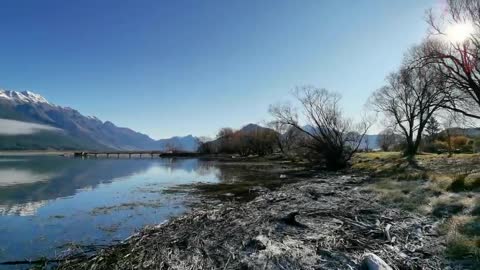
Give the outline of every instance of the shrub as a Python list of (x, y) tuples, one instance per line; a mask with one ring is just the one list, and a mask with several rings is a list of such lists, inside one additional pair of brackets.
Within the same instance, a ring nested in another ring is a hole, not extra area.
[(344, 116), (344, 114), (339, 105), (340, 99), (340, 95), (325, 89), (321, 89), (311, 86), (306, 86), (297, 88), (295, 95), (301, 106), (308, 125), (299, 124), (299, 117), (295, 108), (288, 104), (271, 106), (270, 112), (278, 124), (289, 126), (299, 131), (305, 138), (302, 143), (308, 159), (315, 162), (324, 165), (327, 169), (334, 170), (342, 169), (348, 166), (353, 154), (357, 152), (371, 123), (367, 121), (363, 121), (357, 124), (353, 124), (352, 120)]
[(470, 191), (475, 190), (480, 188), (480, 175), (478, 174), (461, 174), (457, 175), (452, 183), (449, 188), (450, 191), (458, 192), (465, 191)]

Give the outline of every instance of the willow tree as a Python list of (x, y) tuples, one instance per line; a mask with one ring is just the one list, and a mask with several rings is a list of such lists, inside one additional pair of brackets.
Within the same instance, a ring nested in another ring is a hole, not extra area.
[[(412, 158), (417, 152), (421, 143), (422, 135), (429, 120), (435, 113), (443, 108), (448, 101), (448, 90), (445, 77), (434, 68), (430, 66), (415, 67), (405, 64), (396, 72), (389, 75), (386, 80), (387, 84), (373, 93), (370, 102), (378, 112), (382, 112), (390, 123), (403, 135), (405, 144), (404, 155)], [(405, 63), (410, 63), (411, 58), (407, 57)], [(419, 48), (413, 48), (413, 52)]]
[(352, 121), (344, 116), (340, 106), (340, 95), (325, 89), (321, 89), (311, 86), (304, 86), (296, 89), (294, 95), (301, 105), (301, 110), (307, 122), (305, 125), (300, 124), (297, 110), (290, 105), (279, 105), (270, 107), (270, 113), (275, 117), (275, 121), (280, 124), (289, 126), (297, 130), (307, 138), (303, 144), (315, 158), (317, 160), (325, 163), (327, 169), (335, 170), (345, 168), (355, 152), (357, 151), (370, 125), (366, 121), (360, 124), (354, 125)]
[(397, 138), (397, 134), (395, 134), (394, 130), (389, 128), (386, 128), (380, 132), (377, 138), (377, 143), (380, 147), (382, 151), (387, 151), (392, 150), (392, 148), (396, 145), (398, 141)]

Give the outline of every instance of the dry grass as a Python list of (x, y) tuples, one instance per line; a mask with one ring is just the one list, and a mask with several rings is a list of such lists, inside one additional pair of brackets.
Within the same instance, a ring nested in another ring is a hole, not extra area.
[(447, 248), (446, 253), (450, 258), (459, 260), (472, 259), (477, 266), (480, 266), (480, 217), (476, 216), (462, 215), (454, 216), (447, 220), (443, 227), (443, 231), (447, 237)]
[(383, 201), (393, 206), (402, 208), (411, 211), (416, 210), (420, 210), (420, 207), (428, 203), (428, 198), (427, 194), (432, 192), (423, 185), (423, 181), (400, 181), (387, 179), (383, 179), (372, 184), (369, 188), (379, 193), (382, 200)]
[(411, 166), (406, 159), (402, 158), (399, 153), (380, 153), (360, 153), (354, 159), (353, 168), (370, 174), (374, 180), (368, 188), (379, 193), (381, 198), (385, 203), (408, 210), (417, 212), (437, 218), (443, 225), (442, 232), (446, 239), (446, 254), (450, 259), (458, 261), (468, 265), (467, 267), (480, 267), (480, 166), (480, 154), (460, 154), (449, 157), (445, 155), (427, 154), (420, 155), (416, 158), (418, 166)]

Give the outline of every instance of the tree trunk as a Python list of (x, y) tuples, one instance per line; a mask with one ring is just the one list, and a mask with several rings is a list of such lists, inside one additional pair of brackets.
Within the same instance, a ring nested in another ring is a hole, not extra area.
[(448, 156), (448, 157), (452, 157), (453, 153), (453, 148), (452, 143), (451, 139), (452, 140), (450, 131), (449, 131), (447, 127), (446, 131), (447, 137)]
[(404, 151), (404, 156), (410, 159), (414, 159), (412, 158), (417, 154), (418, 148), (418, 144), (413, 141), (414, 140), (410, 139), (411, 138), (407, 139), (407, 143), (406, 147)]

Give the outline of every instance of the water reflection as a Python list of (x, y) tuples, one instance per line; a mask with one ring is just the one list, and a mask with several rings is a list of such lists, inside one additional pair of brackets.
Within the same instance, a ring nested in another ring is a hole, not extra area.
[(8, 205), (0, 205), (0, 215), (11, 215), (26, 216), (30, 216), (35, 214), (39, 208), (45, 205), (47, 201), (38, 201), (36, 202), (31, 202), (18, 204)]
[(272, 180), (279, 179), (278, 177), (280, 173), (276, 174), (274, 172), (278, 165), (267, 163), (236, 163), (206, 162), (200, 162), (197, 167), (196, 171), (200, 174), (215, 174), (215, 176), (220, 182), (229, 184), (241, 181), (253, 181)]
[[(105, 244), (124, 239), (138, 229), (148, 224), (158, 224), (173, 216), (181, 214), (185, 211), (185, 193), (165, 193), (164, 191), (180, 185), (188, 185), (193, 183), (234, 182), (244, 179), (267, 179), (261, 169), (246, 165), (236, 165), (202, 161), (195, 159), (76, 159), (50, 156), (30, 156), (28, 157), (0, 157), (0, 262), (5, 261), (33, 259), (44, 256), (53, 257), (71, 243), (80, 244)], [(231, 192), (223, 190), (219, 193)]]
[(172, 173), (176, 170), (182, 170), (186, 172), (193, 172), (199, 167), (198, 160), (172, 159), (150, 160), (134, 160), (89, 159), (83, 160), (45, 156), (14, 158), (0, 158), (0, 215), (13, 214), (23, 215), (34, 214), (35, 209), (43, 205), (45, 201), (74, 195), (78, 190), (93, 189), (100, 184), (107, 183), (132, 175), (141, 173), (154, 165), (164, 167), (167, 172)]
[(29, 170), (21, 170), (10, 168), (0, 169), (0, 186), (7, 186), (21, 184), (26, 184), (44, 181), (46, 181), (53, 178), (54, 174), (48, 174), (36, 173)]

